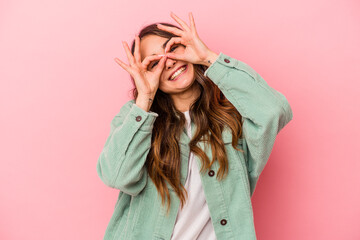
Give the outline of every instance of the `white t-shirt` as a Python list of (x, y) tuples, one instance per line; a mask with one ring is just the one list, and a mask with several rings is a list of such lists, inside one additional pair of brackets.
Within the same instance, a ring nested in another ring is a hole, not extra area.
[[(216, 240), (215, 232), (211, 221), (210, 214), (203, 190), (199, 169), (195, 160), (192, 152), (190, 152), (187, 178), (184, 186), (189, 194), (183, 209), (180, 206), (179, 209), (175, 224), (171, 238), (171, 240)], [(191, 140), (191, 121), (189, 111), (184, 112), (187, 121), (186, 128), (189, 137)]]

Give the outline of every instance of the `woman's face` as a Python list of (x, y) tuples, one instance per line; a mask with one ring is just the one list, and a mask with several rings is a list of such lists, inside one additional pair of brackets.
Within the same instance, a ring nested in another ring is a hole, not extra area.
[[(182, 93), (186, 91), (190, 91), (195, 79), (194, 71), (194, 67), (192, 63), (187, 62), (168, 58), (163, 69), (161, 76), (160, 75), (159, 89), (166, 93), (171, 94), (177, 94)], [(140, 48), (141, 60), (142, 62), (146, 56), (154, 55), (165, 54), (165, 43), (169, 40), (166, 38), (154, 35), (148, 35), (141, 39)], [(178, 44), (173, 44), (170, 48), (170, 52), (178, 53), (181, 54), (185, 49), (184, 45)], [(159, 60), (153, 60), (148, 66), (148, 70), (153, 70), (157, 65)], [(183, 71), (173, 79), (172, 78), (173, 74), (178, 70), (183, 68), (181, 67), (185, 67), (185, 71)]]

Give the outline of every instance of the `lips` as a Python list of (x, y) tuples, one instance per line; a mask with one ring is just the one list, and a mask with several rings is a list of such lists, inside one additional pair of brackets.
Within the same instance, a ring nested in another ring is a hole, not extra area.
[(171, 80), (171, 76), (172, 77), (174, 73), (183, 67), (187, 65), (186, 64), (184, 65), (183, 65), (174, 70), (172, 74), (169, 76), (168, 80), (172, 81)]

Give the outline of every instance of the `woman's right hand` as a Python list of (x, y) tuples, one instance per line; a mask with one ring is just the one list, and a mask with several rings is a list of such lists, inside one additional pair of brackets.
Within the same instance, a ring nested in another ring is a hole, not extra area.
[[(154, 97), (158, 88), (161, 74), (165, 65), (166, 56), (162, 55), (155, 55), (147, 56), (141, 63), (140, 46), (140, 40), (138, 36), (136, 36), (135, 39), (134, 56), (133, 56), (129, 47), (126, 42), (122, 41), (129, 62), (129, 66), (116, 57), (114, 60), (133, 77), (138, 92), (138, 96), (145, 99), (146, 97), (152, 98)], [(158, 65), (150, 69), (147, 67), (151, 62), (159, 59)]]

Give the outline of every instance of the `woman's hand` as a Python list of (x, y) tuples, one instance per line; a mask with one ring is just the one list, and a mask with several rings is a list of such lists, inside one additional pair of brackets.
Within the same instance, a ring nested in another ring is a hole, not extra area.
[[(166, 46), (165, 51), (167, 57), (180, 60), (189, 62), (195, 64), (200, 64), (204, 65), (209, 66), (215, 61), (218, 55), (209, 49), (203, 42), (199, 37), (197, 33), (193, 16), (191, 12), (189, 13), (190, 23), (190, 27), (182, 20), (173, 13), (171, 11), (171, 16), (182, 28), (182, 30), (174, 27), (166, 26), (159, 24), (157, 26), (159, 29), (164, 30), (179, 36), (180, 37), (174, 37), (168, 42)], [(167, 52), (173, 44), (181, 44), (185, 46), (185, 50), (182, 54), (172, 53)]]
[[(139, 96), (143, 99), (149, 98), (153, 99), (159, 86), (160, 76), (163, 70), (167, 56), (161, 55), (147, 56), (141, 63), (140, 46), (140, 39), (136, 35), (135, 40), (134, 57), (127, 43), (123, 41), (123, 46), (127, 55), (129, 66), (117, 58), (114, 59), (117, 63), (133, 77), (136, 87)], [(148, 70), (148, 66), (151, 61), (161, 59), (155, 68)]]

